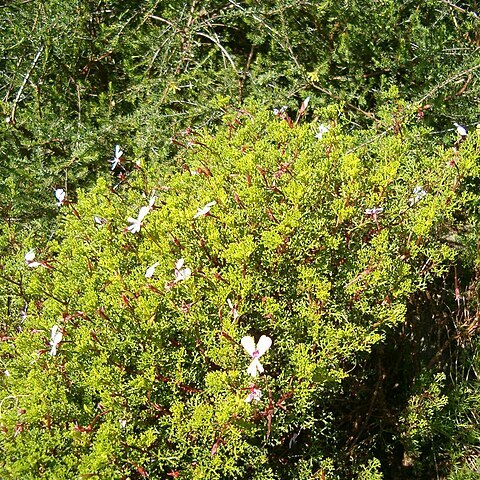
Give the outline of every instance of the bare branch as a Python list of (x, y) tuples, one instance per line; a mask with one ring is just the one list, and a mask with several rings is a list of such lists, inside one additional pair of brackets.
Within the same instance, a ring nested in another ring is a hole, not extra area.
[(24, 89), (30, 77), (30, 76), (34, 69), (44, 49), (44, 46), (41, 46), (37, 52), (33, 60), (29, 70), (25, 76), (23, 81), (18, 91), (13, 104), (11, 114), (9, 119), (9, 123), (13, 125), (15, 124), (15, 116), (16, 108), (21, 96)]
[(437, 92), (443, 88), (447, 85), (459, 79), (460, 78), (470, 74), (474, 71), (480, 69), (480, 64), (479, 64), (452, 76), (441, 83), (435, 86), (435, 87), (417, 102), (422, 105), (425, 101), (425, 100), (433, 96)]
[(232, 66), (232, 67), (236, 73), (238, 73), (237, 69), (233, 60), (226, 50), (221, 44), (218, 39), (216, 39), (204, 33), (200, 32), (196, 32), (198, 36), (202, 36), (212, 41), (221, 50), (223, 54), (229, 61)]

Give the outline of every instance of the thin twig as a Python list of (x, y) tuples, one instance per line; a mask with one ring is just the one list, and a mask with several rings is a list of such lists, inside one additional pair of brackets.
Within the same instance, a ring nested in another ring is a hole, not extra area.
[[(10, 102), (9, 101), (10, 94), (14, 86), (13, 83), (13, 81), (10, 81), (4, 97), (3, 100), (6, 103)], [(16, 66), (16, 70), (19, 70), (20, 66), (24, 59), (24, 58), (22, 55), (18, 60)]]
[(149, 18), (160, 21), (167, 24), (168, 25), (178, 32), (180, 32), (180, 30), (174, 23), (169, 20), (162, 17), (160, 17), (156, 15), (149, 15)]
[(77, 97), (78, 116), (77, 125), (80, 130), (81, 124), (81, 93), (79, 84), (76, 83)]
[(23, 81), (18, 91), (12, 107), (11, 115), (10, 116), (9, 123), (13, 125), (15, 124), (15, 116), (16, 108), (21, 96), (24, 89), (30, 77), (30, 76), (34, 69), (44, 49), (44, 46), (41, 46), (37, 52), (33, 60), (29, 70), (25, 76)]
[(242, 103), (243, 97), (243, 91), (244, 87), (250, 68), (251, 62), (253, 58), (254, 52), (254, 47), (252, 44), (251, 48), (247, 61), (243, 76), (239, 81), (239, 99), (240, 103)]
[[(274, 29), (268, 25), (265, 21), (253, 13), (249, 12), (249, 13), (252, 17), (254, 19), (263, 25), (263, 26), (276, 35), (280, 38), (281, 37), (279, 33)], [(243, 12), (247, 12), (247, 10), (239, 4), (236, 2), (232, 0), (228, 0), (230, 4), (231, 4), (239, 9)]]
[(198, 36), (202, 36), (212, 41), (222, 52), (229, 61), (232, 66), (232, 67), (236, 73), (238, 73), (237, 69), (233, 60), (226, 50), (221, 44), (218, 40), (204, 33), (200, 32), (196, 32)]
[(480, 64), (475, 66), (456, 74), (442, 82), (441, 84), (437, 85), (429, 92), (416, 103), (423, 104), (425, 100), (434, 95), (436, 92), (459, 78), (463, 77), (470, 74), (474, 71), (480, 69)]
[[(20, 5), (23, 4), (31, 3), (35, 0), (26, 0), (19, 2)], [(8, 4), (2, 4), (4, 5), (0, 5), (0, 8), (8, 8), (12, 6)]]
[(443, 0), (443, 2), (450, 6), (451, 8), (456, 10), (462, 13), (465, 13), (474, 17), (475, 18), (479, 18), (477, 14), (475, 12), (466, 10), (451, 2), (447, 0)]
[[(298, 68), (301, 68), (297, 60), (289, 43), (288, 42), (288, 38), (286, 39), (287, 43), (286, 44), (281, 41), (286, 37), (275, 29), (270, 26), (266, 21), (251, 11), (247, 11), (243, 6), (233, 0), (228, 0), (230, 4), (242, 11), (243, 13), (247, 13), (255, 20), (277, 37), (276, 38), (278, 43), (284, 50), (288, 50), (292, 56), (293, 61), (295, 62)], [(281, 14), (281, 11), (277, 12)]]
[(374, 142), (378, 140), (385, 135), (390, 131), (392, 131), (394, 127), (392, 126), (382, 132), (378, 134), (374, 137), (369, 139), (361, 144), (356, 146), (352, 148), (346, 152), (347, 155), (354, 152), (355, 151), (360, 148)]

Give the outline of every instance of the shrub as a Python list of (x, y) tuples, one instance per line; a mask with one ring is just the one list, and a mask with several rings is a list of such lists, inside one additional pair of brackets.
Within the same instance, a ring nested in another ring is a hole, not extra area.
[[(314, 138), (320, 123), (303, 123), (253, 107), (245, 110), (232, 109), (224, 118), (224, 126), (214, 136), (205, 131), (188, 132), (171, 175), (152, 170), (133, 170), (121, 187), (113, 190), (101, 178), (89, 193), (80, 192), (71, 214), (65, 215), (63, 226), (39, 259), (54, 268), (25, 266), (23, 251), (16, 254), (30, 310), (19, 332), (4, 342), (3, 357), (8, 374), (1, 379), (0, 442), (4, 454), (0, 464), (3, 478), (141, 478), (250, 478), (382, 478), (376, 437), (369, 441), (350, 425), (365, 420), (345, 413), (368, 390), (370, 407), (378, 396), (378, 388), (369, 389), (371, 350), (380, 349), (405, 323), (410, 299), (446, 273), (456, 254), (449, 236), (470, 198), (462, 192), (463, 179), (474, 172), (475, 132), (456, 150), (436, 148), (426, 130), (406, 113), (401, 126), (347, 133), (337, 108), (315, 112), (330, 128), (321, 138)], [(245, 335), (271, 337), (274, 343), (261, 359), (266, 372), (253, 380), (246, 372), (251, 359), (239, 342)], [(405, 444), (419, 445), (443, 406), (440, 386), (436, 391), (440, 402), (426, 407), (421, 430), (411, 430), (418, 420), (406, 414), (401, 430)], [(151, 199), (153, 203), (136, 233), (125, 230)], [(58, 325), (63, 337), (54, 356), (49, 344), (52, 327)], [(263, 393), (259, 400), (244, 402), (253, 384)], [(145, 278), (146, 269), (157, 264), (152, 277)]]

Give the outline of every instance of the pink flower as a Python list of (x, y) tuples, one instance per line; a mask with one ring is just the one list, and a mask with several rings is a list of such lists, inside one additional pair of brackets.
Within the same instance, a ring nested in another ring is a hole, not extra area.
[(182, 258), (178, 260), (177, 261), (175, 267), (175, 279), (174, 283), (177, 283), (181, 281), (187, 280), (191, 275), (191, 269), (188, 267), (183, 267), (184, 263), (184, 259)]
[(181, 313), (186, 314), (184, 315), (188, 314), (193, 304), (194, 303), (189, 303), (183, 302), (180, 308)]
[(377, 221), (378, 217), (378, 215), (384, 211), (385, 210), (381, 207), (376, 207), (372, 208), (368, 208), (365, 210), (365, 214), (368, 215), (372, 216), (373, 220), (376, 221)]
[(252, 357), (252, 361), (246, 372), (253, 377), (257, 377), (257, 370), (260, 374), (264, 372), (264, 369), (262, 365), (259, 360), (260, 357), (265, 354), (268, 349), (271, 347), (272, 341), (270, 337), (262, 335), (259, 340), (256, 346), (253, 337), (248, 336), (244, 336), (241, 340), (242, 345), (250, 356)]
[(258, 401), (261, 399), (262, 395), (262, 391), (255, 386), (256, 385), (251, 385), (250, 388), (250, 392), (246, 398), (245, 397), (245, 402), (248, 403), (252, 402), (253, 400)]

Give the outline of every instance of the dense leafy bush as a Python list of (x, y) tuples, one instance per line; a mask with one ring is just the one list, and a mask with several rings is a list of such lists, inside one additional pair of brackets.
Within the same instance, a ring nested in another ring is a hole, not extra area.
[[(385, 109), (383, 128), (348, 133), (339, 107), (314, 112), (329, 130), (318, 136), (320, 123), (292, 122), (287, 113), (227, 108), (223, 127), (214, 136), (203, 130), (187, 131), (170, 174), (153, 167), (130, 171), (121, 187), (112, 188), (101, 178), (90, 192), (79, 192), (77, 204), (62, 206), (63, 220), (54, 238), (36, 254), (41, 266), (30, 268), (22, 257), (31, 248), (38, 248), (33, 240), (17, 249), (9, 274), (22, 287), (16, 296), (28, 301), (28, 313), (14, 333), (2, 342), (2, 358), (6, 372), (0, 382), (1, 470), (3, 478), (168, 478), (320, 478), (381, 478), (403, 470), (432, 474), (424, 449), (435, 435), (436, 467), (445, 473), (455, 458), (444, 446), (461, 431), (453, 418), (439, 428), (448, 404), (446, 378), (431, 367), (419, 378), (406, 350), (395, 359), (389, 356), (398, 346), (398, 332), (404, 332), (417, 316), (430, 325), (429, 315), (411, 311), (427, 288), (445, 280), (456, 257), (463, 229), (472, 228), (463, 213), (475, 203), (468, 186), (477, 176), (478, 137), (474, 131), (457, 149), (435, 147), (428, 132), (407, 109), (393, 122)], [(253, 380), (246, 372), (251, 359), (239, 342), (244, 335), (272, 337), (273, 344), (261, 359), (266, 373)], [(260, 399), (244, 402), (254, 384), (263, 393)], [(379, 398), (392, 405), (389, 412), (378, 413)], [(61, 342), (49, 338), (54, 325), (62, 332)], [(406, 378), (399, 388), (391, 385), (393, 374)], [(422, 365), (435, 356), (418, 349)], [(398, 362), (405, 361), (405, 369), (398, 375)], [(146, 269), (154, 265), (154, 274), (146, 278)]]
[[(16, 0), (0, 5), (0, 88), (2, 92), (0, 132), (0, 370), (9, 373), (0, 377), (0, 470), (5, 478), (143, 477), (224, 478), (427, 478), (446, 476), (457, 479), (478, 475), (478, 263), (478, 77), (479, 20), (476, 1), (336, 2), (210, 0), (206, 2)], [(256, 381), (264, 396), (246, 405), (251, 380), (246, 373), (250, 360), (239, 341), (245, 335), (269, 335), (274, 343), (262, 359), (267, 373)], [(299, 123), (271, 113), (272, 106), (292, 112), (307, 93), (315, 110), (309, 110)], [(117, 142), (125, 152), (120, 167), (109, 173), (108, 161)], [(456, 137), (454, 120), (471, 127), (467, 140)], [(66, 189), (66, 205), (55, 206), (54, 188)], [(208, 216), (194, 214), (215, 199)], [(49, 341), (54, 326), (52, 343), (63, 335), (54, 356)], [(146, 268), (156, 264), (154, 276), (145, 279)], [(255, 101), (270, 111), (245, 107)], [(330, 130), (317, 136), (322, 121)], [(154, 209), (146, 205), (156, 195)]]

